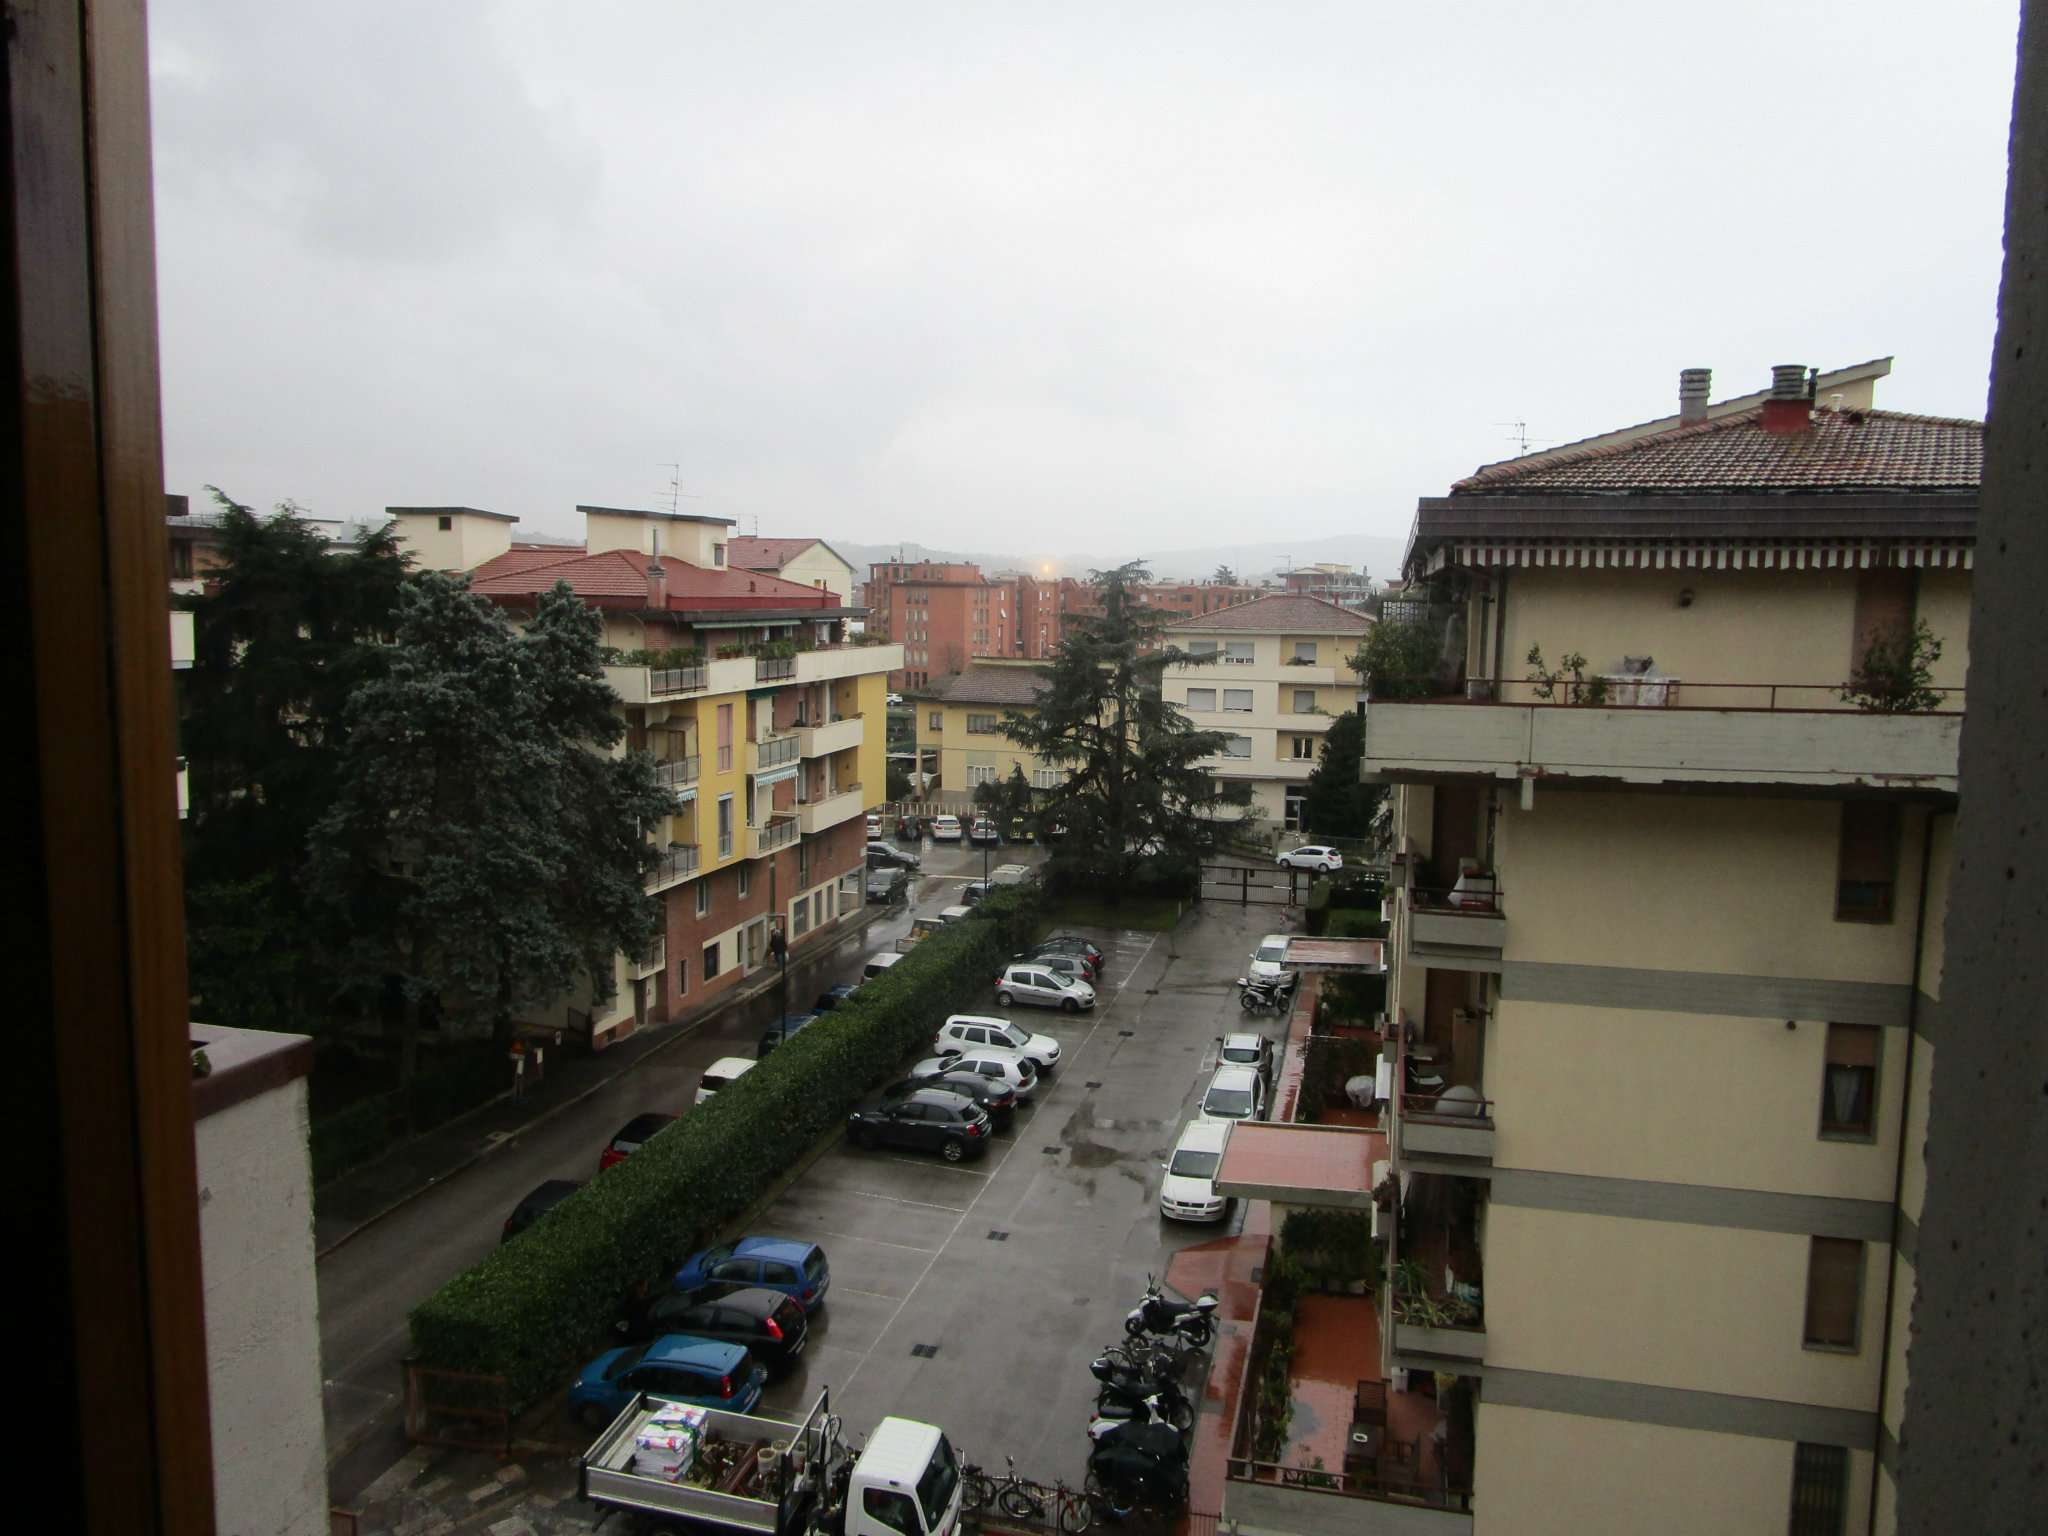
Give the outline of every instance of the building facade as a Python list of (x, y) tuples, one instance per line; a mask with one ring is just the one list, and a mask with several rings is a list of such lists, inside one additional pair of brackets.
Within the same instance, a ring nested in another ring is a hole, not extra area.
[(590, 986), (530, 1023), (608, 1044), (650, 1021), (671, 1019), (707, 1004), (768, 965), (775, 931), (800, 949), (861, 908), (866, 811), (885, 797), (885, 677), (902, 659), (894, 645), (848, 643), (843, 628), (852, 611), (832, 591), (729, 565), (729, 520), (625, 509), (583, 508), (588, 540), (581, 551), (507, 546), (471, 571), (472, 588), (520, 620), (543, 593), (564, 581), (599, 614), (615, 661), (605, 668), (628, 730), (618, 750), (647, 751), (675, 807), (649, 834), (661, 854), (648, 886), (663, 902), (660, 936), (644, 955), (616, 957), (607, 996)]
[(805, 537), (735, 536), (727, 542), (727, 561), (733, 568), (773, 574), (785, 580), (830, 591), (844, 607), (855, 605), (856, 574), (853, 566), (824, 541)]
[[(1381, 1353), (1391, 1391), (1462, 1394), (1472, 1409), (1442, 1466), (1457, 1471), (1431, 1515), (1446, 1531), (1892, 1531), (1931, 1073), (1942, 1026), (1942, 965), (1982, 428), (1973, 422), (1816, 407), (1806, 371), (1786, 368), (1761, 406), (1708, 419), (1699, 410), (1669, 430), (1486, 469), (1419, 507), (1405, 574), (1448, 618), (1455, 666), (1430, 698), (1375, 699), (1366, 710), (1365, 772), (1395, 786), (1385, 1063), (1387, 1292)], [(1906, 644), (1920, 622), (1941, 644), (1924, 680), (1871, 697), (1873, 644)]]
[(1170, 667), (1161, 678), (1164, 700), (1180, 708), (1196, 728), (1227, 733), (1226, 753), (1202, 764), (1219, 779), (1248, 784), (1252, 793), (1248, 812), (1275, 826), (1299, 829), (1307, 781), (1322, 753), (1323, 739), (1335, 718), (1354, 709), (1360, 697), (1357, 675), (1347, 666), (1371, 620), (1318, 598), (1270, 595), (1174, 623), (1165, 632), (1169, 643), (1195, 657), (1213, 657), (1214, 661)]
[(1323, 562), (1282, 572), (1281, 583), (1286, 591), (1296, 595), (1317, 597), (1353, 609), (1362, 609), (1374, 591), (1368, 572), (1338, 563)]
[(1030, 713), (1045, 676), (1044, 668), (1027, 662), (984, 661), (911, 693), (906, 700), (915, 713), (918, 762), (937, 766), (939, 790), (928, 798), (953, 808), (970, 806), (976, 787), (1003, 783), (1018, 769), (1035, 790), (1052, 790), (1066, 783), (1068, 770), (1031, 752), (1002, 733), (1003, 717), (1012, 709)]

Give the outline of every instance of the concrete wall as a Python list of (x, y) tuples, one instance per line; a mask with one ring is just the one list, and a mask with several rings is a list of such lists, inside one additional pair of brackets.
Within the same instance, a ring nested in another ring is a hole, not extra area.
[[(993, 768), (998, 783), (1007, 778), (1015, 766), (1022, 769), (1028, 781), (1038, 772), (1055, 766), (1002, 734), (970, 733), (967, 728), (968, 715), (994, 715), (999, 723), (1011, 706), (992, 704), (962, 704), (913, 698), (918, 753), (922, 763), (926, 751), (937, 749), (941, 787), (949, 793), (969, 793), (968, 768)], [(930, 725), (934, 713), (940, 717), (941, 727), (935, 732)]]
[(1907, 806), (1903, 816), (1895, 919), (1889, 923), (1837, 922), (1835, 916), (1840, 806), (1823, 800), (1659, 796), (1539, 791), (1531, 812), (1507, 803), (1495, 829), (1508, 930), (1504, 959), (1549, 963), (1909, 984), (1913, 969), (1914, 910), (1910, 895), (1917, 890), (1924, 809)]
[[(1882, 1348), (1885, 1244), (1867, 1243), (1859, 1347), (1854, 1353), (1808, 1349), (1802, 1343), (1810, 1242), (1804, 1235), (1514, 1207), (1496, 1200), (1489, 1205), (1484, 1258), (1488, 1371), (1499, 1367), (1865, 1411), (1875, 1410)], [(1481, 1465), (1492, 1452), (1482, 1434)]]
[[(1515, 1407), (1481, 1401), (1476, 1422), (1477, 1458), (1474, 1503), (1476, 1536), (1581, 1536), (1588, 1533), (1657, 1532), (1661, 1536), (1748, 1536), (1785, 1529), (1790, 1505), (1794, 1445), (1784, 1440), (1681, 1429)], [(1850, 1454), (1850, 1532), (1863, 1529), (1860, 1490), (1868, 1490), (1868, 1455)]]
[(659, 534), (659, 554), (711, 569), (723, 565), (718, 556), (731, 532), (728, 525), (649, 512), (584, 513), (586, 551), (593, 554), (621, 548), (645, 554), (655, 553), (657, 529)]
[[(418, 568), (451, 571), (467, 571), (509, 550), (514, 524), (503, 519), (456, 512), (442, 514), (429, 511), (395, 514), (394, 521), (401, 548), (414, 556)], [(453, 525), (447, 531), (439, 528), (439, 518), (445, 514)], [(564, 556), (574, 555), (574, 549), (564, 549)]]
[(200, 1119), (195, 1135), (206, 1306), (206, 1329), (217, 1529), (263, 1536), (323, 1536), (328, 1529), (324, 1427), (305, 1080), (301, 1077)]
[(777, 574), (783, 579), (814, 587), (821, 586), (835, 594), (843, 604), (851, 602), (855, 578), (852, 567), (821, 543), (813, 545), (790, 561)]

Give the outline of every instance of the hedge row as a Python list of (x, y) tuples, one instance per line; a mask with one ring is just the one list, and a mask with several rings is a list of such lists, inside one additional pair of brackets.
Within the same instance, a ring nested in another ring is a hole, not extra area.
[(709, 1243), (823, 1135), (841, 1124), (860, 1097), (898, 1074), (906, 1054), (924, 1049), (947, 1014), (978, 1005), (985, 1010), (998, 967), (1024, 940), (1038, 912), (1035, 891), (1014, 887), (986, 897), (973, 921), (953, 924), (925, 938), (901, 961), (747, 1073), (549, 1213), (517, 1241), (500, 1248), (427, 1299), (410, 1315), (414, 1357), (425, 1366), (503, 1377), (511, 1405), (528, 1403), (557, 1387), (566, 1373), (603, 1346), (622, 1299), (642, 1286), (660, 1284), (685, 1256)]

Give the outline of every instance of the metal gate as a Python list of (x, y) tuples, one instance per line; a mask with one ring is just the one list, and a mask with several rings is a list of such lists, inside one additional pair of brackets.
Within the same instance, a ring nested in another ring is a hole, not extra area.
[(1316, 876), (1313, 872), (1272, 865), (1257, 866), (1236, 863), (1202, 865), (1200, 899), (1244, 906), (1259, 904), (1289, 906), (1302, 904)]

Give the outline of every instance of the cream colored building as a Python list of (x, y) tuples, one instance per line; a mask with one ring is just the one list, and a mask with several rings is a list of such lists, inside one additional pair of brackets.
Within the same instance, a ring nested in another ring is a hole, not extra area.
[(1034, 789), (1048, 792), (1067, 783), (1067, 769), (1028, 750), (1002, 733), (1003, 718), (1012, 709), (1030, 713), (1047, 671), (1042, 663), (980, 660), (962, 672), (944, 677), (928, 687), (905, 696), (915, 715), (918, 762), (928, 770), (936, 763), (940, 788), (930, 798), (942, 804), (966, 808), (977, 786), (1006, 782), (1014, 770), (1021, 770)]
[(854, 567), (823, 540), (801, 537), (736, 536), (728, 541), (727, 560), (734, 568), (769, 572), (784, 580), (829, 591), (845, 606), (855, 603), (856, 573)]
[(1266, 596), (1172, 624), (1165, 633), (1170, 644), (1194, 656), (1215, 656), (1214, 663), (1168, 667), (1161, 680), (1164, 700), (1178, 707), (1198, 730), (1225, 732), (1229, 739), (1224, 754), (1202, 764), (1219, 779), (1249, 785), (1252, 797), (1248, 811), (1269, 825), (1298, 831), (1307, 781), (1321, 754), (1324, 737), (1335, 718), (1354, 709), (1362, 695), (1348, 663), (1372, 620), (1322, 598), (1298, 595)]
[[(844, 627), (854, 613), (833, 590), (730, 565), (730, 519), (586, 505), (584, 547), (533, 546), (504, 539), (497, 554), (469, 572), (473, 588), (521, 622), (540, 595), (562, 581), (599, 614), (616, 660), (605, 670), (628, 730), (618, 749), (649, 752), (674, 808), (646, 833), (661, 852), (648, 887), (663, 902), (660, 936), (644, 955), (615, 957), (608, 988), (588, 984), (528, 1024), (560, 1028), (601, 1048), (649, 1023), (672, 1020), (737, 987), (771, 963), (771, 937), (778, 928), (799, 949), (862, 908), (866, 813), (885, 795), (886, 675), (902, 664), (900, 646), (851, 644)], [(467, 526), (461, 510), (393, 509), (404, 539), (422, 544), (446, 535), (457, 550), (485, 546), (493, 525)]]
[[(1431, 1305), (1382, 1300), (1384, 1362), (1394, 1390), (1454, 1380), (1476, 1401), (1469, 1438), (1450, 1458), (1470, 1479), (1422, 1522), (1487, 1533), (1892, 1531), (1930, 1076), (1941, 1032), (1942, 954), (1982, 431), (1980, 423), (1813, 406), (1799, 370), (1781, 370), (1774, 396), (1747, 410), (1684, 420), (1669, 429), (1490, 467), (1420, 505), (1404, 571), (1453, 655), (1436, 698), (1376, 699), (1367, 706), (1365, 772), (1395, 787), (1389, 990), (1389, 1252)], [(1903, 634), (1920, 619), (1942, 643), (1929, 694), (1882, 713), (1840, 697), (1875, 636)], [(1577, 677), (1531, 678), (1530, 647), (1585, 657)], [(1367, 1505), (1351, 1530), (1418, 1530)]]

